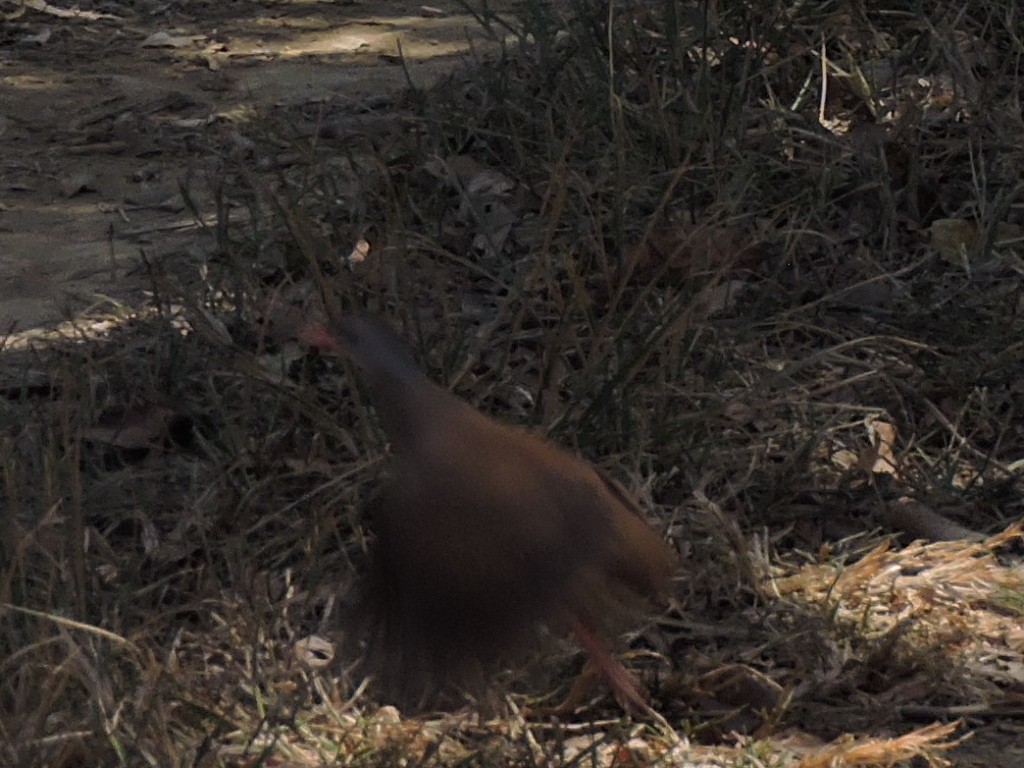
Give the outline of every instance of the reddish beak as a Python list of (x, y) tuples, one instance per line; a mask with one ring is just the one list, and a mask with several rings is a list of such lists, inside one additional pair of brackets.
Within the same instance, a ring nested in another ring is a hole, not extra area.
[(299, 339), (303, 342), (321, 351), (331, 354), (338, 355), (342, 355), (344, 351), (332, 334), (327, 329), (323, 324), (315, 323), (304, 327), (299, 334)]

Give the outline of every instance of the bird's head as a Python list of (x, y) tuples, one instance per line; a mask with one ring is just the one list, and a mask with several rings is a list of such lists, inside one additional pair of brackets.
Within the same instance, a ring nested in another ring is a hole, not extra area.
[(361, 367), (365, 369), (371, 378), (376, 379), (383, 377), (405, 382), (420, 379), (422, 375), (412, 355), (397, 334), (388, 326), (377, 320), (356, 315), (345, 315), (329, 328), (317, 322), (304, 328), (299, 338), (324, 353), (348, 357)]

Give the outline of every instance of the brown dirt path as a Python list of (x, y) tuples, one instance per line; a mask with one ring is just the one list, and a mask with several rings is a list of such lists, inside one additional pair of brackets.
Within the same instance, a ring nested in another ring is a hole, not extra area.
[(384, 101), (405, 87), (409, 76), (418, 87), (426, 87), (454, 68), (469, 49), (485, 42), (480, 28), (456, 1), (432, 0), (429, 6), (409, 0), (366, 0), (362, 2), (174, 2), (82, 1), (75, 13), (39, 0), (13, 1), (0, 2), (5, 23), (0, 28), (0, 333), (52, 325), (76, 310), (107, 299), (135, 301), (145, 286), (138, 264), (140, 248), (151, 258), (196, 245), (202, 231), (182, 203), (178, 183), (186, 174), (203, 172), (203, 150), (194, 136), (213, 123), (239, 124), (256, 110), (292, 104), (323, 102), (359, 110)]

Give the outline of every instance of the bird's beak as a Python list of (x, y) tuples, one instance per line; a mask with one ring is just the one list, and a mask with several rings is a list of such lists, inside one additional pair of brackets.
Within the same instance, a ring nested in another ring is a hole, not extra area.
[(323, 352), (343, 357), (347, 352), (347, 345), (343, 345), (322, 323), (314, 323), (307, 326), (301, 330), (299, 337), (301, 341)]

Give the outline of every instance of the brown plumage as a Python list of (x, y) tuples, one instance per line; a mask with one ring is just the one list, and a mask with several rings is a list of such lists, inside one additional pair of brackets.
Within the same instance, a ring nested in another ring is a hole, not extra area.
[(668, 590), (674, 563), (672, 552), (649, 526), (622, 488), (595, 467), (550, 442), (489, 418), (422, 375), (399, 338), (377, 320), (348, 316), (332, 327), (311, 326), (302, 334), (306, 341), (322, 350), (350, 357), (362, 368), (393, 453), (392, 477), (373, 513), (377, 542), (368, 598), (374, 620), (371, 641), (386, 688), (406, 698), (445, 687), (450, 682), (477, 684), (493, 662), (510, 658), (530, 642), (538, 624), (576, 633), (591, 656), (591, 662), (625, 705), (637, 709), (644, 705), (643, 687), (607, 652), (598, 637), (613, 628), (611, 619)]

